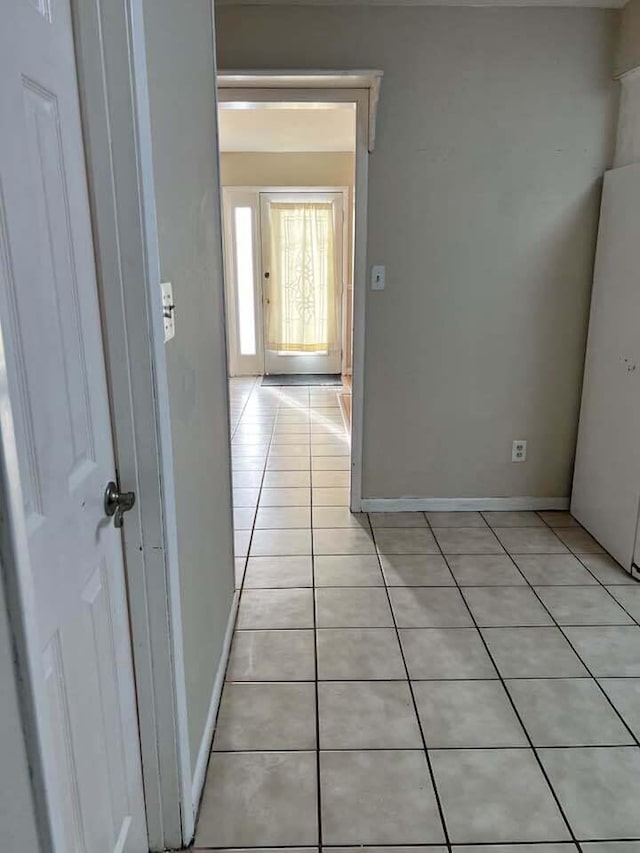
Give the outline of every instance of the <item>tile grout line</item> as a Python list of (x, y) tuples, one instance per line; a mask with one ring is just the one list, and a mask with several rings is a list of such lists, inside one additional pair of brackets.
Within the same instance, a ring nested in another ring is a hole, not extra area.
[[(317, 636), (318, 632), (317, 617), (315, 563), (314, 545), (313, 536), (315, 528), (313, 521), (313, 447), (311, 439), (312, 435), (309, 430), (309, 459), (310, 505), (310, 522), (311, 552), (312, 580), (313, 608), (314, 652), (315, 687), (316, 721), (316, 744), (317, 766), (318, 808), (318, 835), (319, 839), (318, 843), (322, 848), (322, 829), (321, 806), (320, 798), (321, 794), (320, 779), (320, 748), (319, 727), (320, 723), (318, 701), (319, 684), (318, 671), (318, 653)], [(480, 636), (484, 646), (497, 674), (497, 678), (493, 679), (480, 679), (480, 680), (500, 681), (504, 689), (533, 752), (552, 793), (562, 816), (568, 828), (574, 843), (580, 847), (557, 796), (555, 791), (548, 777), (537, 753), (537, 749), (534, 745), (506, 686), (505, 681), (497, 667), (483, 635), (464, 595), (463, 589), (476, 587), (461, 587), (452, 571), (454, 584), (444, 588), (457, 588), (462, 598), (469, 613), (476, 630)], [(422, 726), (417, 710), (417, 706), (413, 692), (412, 683), (404, 655), (404, 651), (400, 639), (399, 631), (389, 592), (389, 587), (386, 576), (382, 570), (380, 553), (376, 545), (376, 553), (377, 559), (382, 575), (385, 591), (391, 612), (396, 634), (399, 644), (408, 683), (414, 705), (414, 710), (419, 724), (423, 742), (422, 748), (425, 753), (430, 772), (435, 794), (446, 839), (447, 846), (451, 849), (451, 845), (448, 836), (444, 815), (437, 790), (435, 776), (432, 769), (427, 745), (422, 730)], [(529, 581), (520, 569), (511, 553), (504, 548), (502, 553), (507, 555), (512, 563), (515, 565), (516, 570), (524, 579), (524, 585), (516, 585), (520, 588), (530, 588), (543, 608), (549, 615), (554, 626), (559, 629), (562, 635), (585, 668), (586, 676), (576, 676), (573, 680), (591, 678), (598, 686), (613, 709), (633, 738), (634, 743), (639, 743), (599, 683), (597, 679), (586, 665), (562, 628), (570, 626), (561, 626), (537, 593), (535, 586)], [(266, 458), (264, 463), (261, 482), (259, 490), (258, 502), (247, 553), (240, 592), (244, 589), (244, 584), (246, 573), (246, 566), (248, 562), (252, 539), (255, 529), (257, 513), (264, 485), (264, 481), (270, 453), (272, 448), (275, 431), (278, 420), (278, 414), (282, 408), (282, 404), (279, 404), (276, 416), (274, 420)], [(632, 627), (639, 622), (627, 611), (626, 607), (617, 600), (604, 583), (591, 572), (588, 566), (583, 563), (580, 555), (574, 553), (569, 547), (565, 545), (568, 553), (575, 557), (586, 570), (590, 576), (594, 578), (598, 585), (605, 588), (612, 601), (620, 607), (632, 620), (633, 624), (626, 627)], [(456, 681), (479, 680), (479, 679), (415, 679), (418, 681)], [(376, 532), (367, 513), (367, 519), (369, 526), (369, 530), (375, 542)], [(546, 528), (550, 529), (555, 534), (555, 529), (550, 526), (542, 517), (542, 525), (536, 525), (539, 529)], [(486, 519), (482, 516), (485, 527), (480, 529), (490, 529), (495, 537), (498, 538), (494, 528), (489, 525)], [(558, 748), (574, 749), (585, 748), (578, 745), (564, 747), (560, 746), (556, 747), (549, 747), (549, 749)], [(433, 529), (429, 521), (426, 513), (421, 513), (424, 517), (427, 524), (427, 528), (433, 533)], [(447, 555), (440, 552), (451, 572), (451, 569)], [(561, 586), (571, 588), (586, 585), (574, 584), (563, 585)], [(600, 744), (589, 748), (612, 748), (602, 744)], [(312, 415), (310, 396), (309, 391), (307, 395), (309, 397), (308, 410)], [(550, 584), (540, 584), (539, 587), (549, 587), (553, 588), (556, 585)], [(546, 841), (542, 842), (528, 842), (532, 844), (546, 844), (551, 842)], [(592, 627), (604, 628), (608, 626), (600, 624)], [(343, 845), (323, 845), (329, 847), (338, 847)], [(400, 679), (392, 679), (398, 683), (402, 683)], [(353, 750), (335, 750), (342, 752), (348, 752)], [(515, 585), (492, 585), (495, 586), (517, 586)], [(578, 627), (589, 627), (583, 623)], [(483, 585), (479, 588), (486, 588), (490, 585)], [(268, 752), (271, 750), (257, 750), (256, 751)], [(257, 630), (276, 630), (274, 629), (254, 629)], [(228, 752), (237, 752), (237, 750), (228, 750)], [(590, 585), (593, 589), (598, 588), (594, 585)], [(482, 846), (482, 841), (475, 846)], [(616, 743), (614, 746), (625, 746)], [(435, 845), (419, 845), (422, 846), (437, 846)], [(354, 589), (361, 588), (368, 588), (359, 586)], [(510, 628), (519, 626), (504, 626)], [(292, 752), (296, 752), (300, 750), (289, 750)], [(350, 528), (344, 527), (345, 532)], [(525, 627), (539, 627), (537, 626), (522, 626)], [(616, 676), (620, 678), (626, 678), (623, 676)], [(371, 679), (371, 681), (377, 681), (377, 679)], [(215, 849), (213, 848), (201, 848), (204, 849)], [(632, 679), (632, 676), (625, 676)], [(259, 846), (254, 849), (261, 849)], [(504, 747), (494, 747), (497, 749)], [(248, 398), (245, 406), (245, 408), (248, 402)], [(556, 537), (560, 541), (560, 537)], [(428, 588), (434, 588), (430, 586)]]
[(311, 437), (311, 405), (309, 396), (309, 428), (310, 432), (309, 443), (310, 519), (310, 538), (312, 581), (313, 615), (314, 659), (314, 670), (315, 678), (314, 683), (315, 705), (316, 741), (317, 829), (317, 838), (318, 848), (321, 852), (323, 845), (322, 804), (320, 740), (319, 689), (318, 653), (317, 609), (316, 594), (314, 538), (313, 505), (313, 449)]
[[(528, 579), (521, 573), (529, 587), (542, 607), (552, 620), (554, 625), (560, 632), (572, 650), (602, 694), (632, 738), (636, 747), (640, 746), (640, 742), (632, 730), (614, 704), (600, 683), (598, 678), (594, 674), (563, 629), (551, 611), (545, 604), (538, 594), (535, 587), (529, 583)], [(615, 625), (616, 626), (598, 625), (581, 625), (577, 626), (563, 626), (566, 627), (594, 627), (598, 628), (611, 627), (634, 627), (629, 625), (625, 626)], [(520, 570), (510, 553), (509, 557), (519, 572)], [(633, 746), (629, 743), (627, 746)], [(624, 746), (619, 744), (620, 747)]]
[(374, 546), (379, 568), (383, 578), (384, 588), (393, 623), (396, 638), (401, 656), (415, 716), (422, 741), (422, 750), (424, 754), (444, 837), (444, 841), (448, 851), (452, 853), (452, 844), (436, 779), (428, 749), (424, 732), (418, 709), (410, 674), (400, 636), (395, 613), (392, 604), (386, 577), (382, 565), (381, 557), (376, 540), (375, 530), (371, 522), (370, 516), (367, 512), (366, 516)]
[[(498, 675), (499, 680), (525, 735), (537, 763), (569, 832), (572, 841), (581, 849), (574, 832), (562, 806), (559, 798), (550, 780), (527, 729), (507, 688), (501, 673), (472, 612), (452, 571), (446, 554), (440, 549), (442, 555), (453, 577), (460, 596), (479, 635), (487, 653)], [(427, 520), (429, 528), (434, 536), (432, 527)], [(507, 843), (506, 841), (495, 843)]]

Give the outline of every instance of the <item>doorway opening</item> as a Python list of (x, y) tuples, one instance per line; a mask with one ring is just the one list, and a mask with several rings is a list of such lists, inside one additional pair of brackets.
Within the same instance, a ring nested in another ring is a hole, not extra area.
[(350, 376), (352, 362), (353, 270), (356, 122), (355, 102), (253, 102), (220, 100), (219, 119), (223, 205), (229, 377), (264, 377), (267, 385), (341, 384), (341, 377)]

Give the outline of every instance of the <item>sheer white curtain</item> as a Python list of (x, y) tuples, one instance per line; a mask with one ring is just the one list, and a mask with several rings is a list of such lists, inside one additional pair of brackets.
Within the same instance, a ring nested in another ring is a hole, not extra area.
[(337, 269), (335, 247), (334, 207), (331, 202), (290, 203), (286, 202), (272, 202), (269, 206), (270, 246), (271, 263), (270, 268), (269, 308), (267, 322), (267, 348), (274, 351), (307, 353), (334, 352), (338, 344)]

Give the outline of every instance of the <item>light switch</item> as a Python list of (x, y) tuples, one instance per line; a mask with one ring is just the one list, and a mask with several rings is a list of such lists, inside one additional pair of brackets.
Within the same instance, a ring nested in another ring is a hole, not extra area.
[(385, 265), (373, 265), (371, 272), (371, 290), (384, 290), (385, 286)]
[(175, 305), (173, 299), (172, 285), (170, 281), (161, 283), (162, 301), (164, 336), (164, 343), (175, 337)]

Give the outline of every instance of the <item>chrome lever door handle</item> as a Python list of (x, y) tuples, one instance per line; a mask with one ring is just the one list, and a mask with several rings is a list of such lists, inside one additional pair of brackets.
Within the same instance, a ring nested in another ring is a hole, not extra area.
[(114, 525), (117, 529), (122, 527), (124, 514), (132, 509), (135, 503), (135, 494), (133, 491), (127, 492), (120, 492), (115, 482), (111, 480), (107, 485), (104, 496), (104, 508), (105, 512), (108, 517), (114, 517)]

